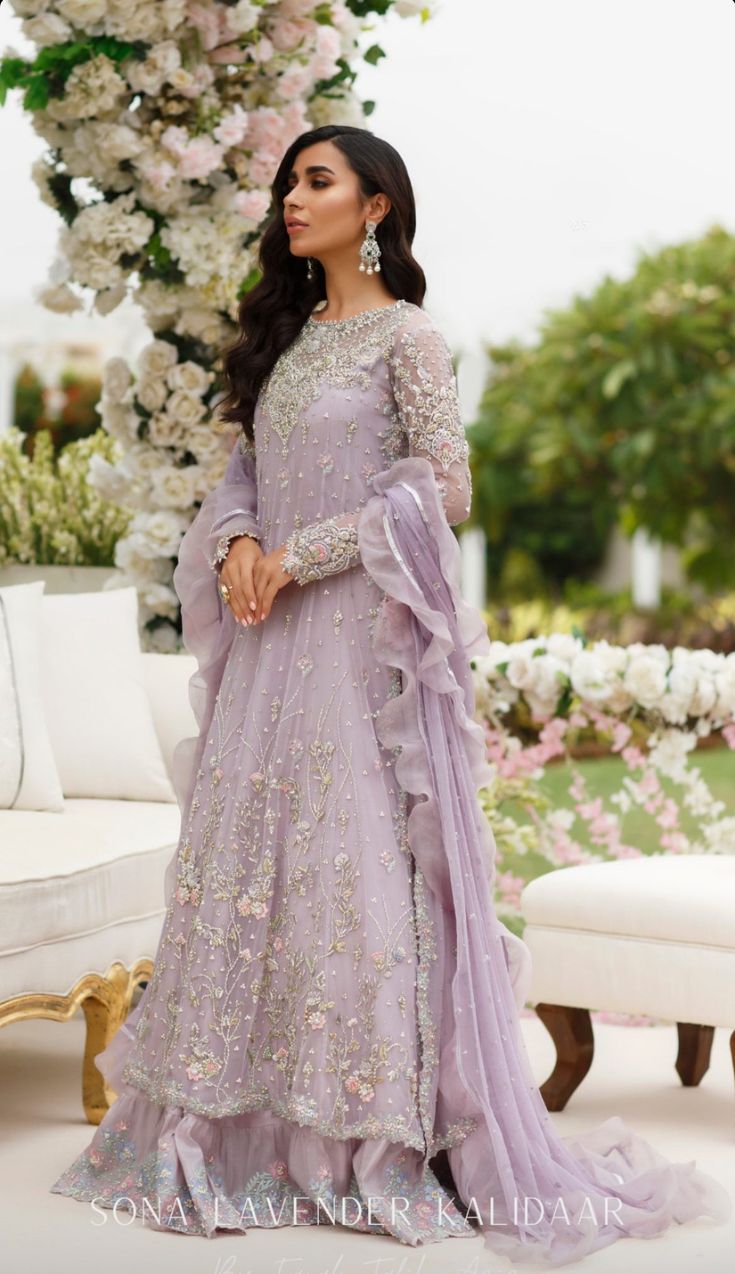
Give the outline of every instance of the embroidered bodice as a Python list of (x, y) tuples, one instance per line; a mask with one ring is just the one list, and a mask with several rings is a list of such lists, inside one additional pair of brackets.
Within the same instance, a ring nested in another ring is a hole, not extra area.
[(301, 584), (343, 571), (358, 562), (357, 524), (362, 507), (374, 493), (369, 480), (402, 456), (421, 455), (431, 462), (449, 525), (456, 525), (468, 516), (471, 504), (469, 450), (460, 415), (456, 383), (447, 341), (428, 313), (412, 303), (402, 300), (343, 319), (325, 320), (310, 315), (293, 343), (281, 354), (261, 388), (254, 415), (255, 445), (241, 435), (242, 464), (250, 465), (257, 502), (256, 510), (243, 508), (239, 517), (223, 525), (212, 563), (215, 567), (225, 558), (232, 538), (247, 533), (262, 541), (265, 551), (286, 543), (283, 567)]

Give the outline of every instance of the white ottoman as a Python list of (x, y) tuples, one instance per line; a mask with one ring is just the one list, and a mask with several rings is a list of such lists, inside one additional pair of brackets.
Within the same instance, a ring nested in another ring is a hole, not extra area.
[(533, 968), (528, 999), (551, 1034), (557, 1053), (556, 1067), (540, 1089), (549, 1110), (561, 1111), (590, 1068), (594, 1048), (590, 1009), (646, 1014), (677, 1023), (679, 1048), (675, 1067), (684, 1085), (697, 1085), (708, 1068), (714, 1031), (718, 1025), (732, 1031), (730, 1042), (735, 1066), (735, 855), (657, 855), (556, 869), (532, 880), (521, 892), (521, 910), (525, 923), (523, 937), (531, 953)]

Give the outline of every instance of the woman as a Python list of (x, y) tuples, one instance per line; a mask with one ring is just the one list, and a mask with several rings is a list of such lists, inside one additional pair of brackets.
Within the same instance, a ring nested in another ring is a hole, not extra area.
[(528, 984), (528, 949), (495, 918), (492, 905), (493, 842), (475, 795), (489, 775), (473, 704), (469, 658), (489, 644), (482, 617), (461, 599), (455, 526), (471, 511), (469, 459), (446, 340), (421, 305), (426, 281), (411, 252), (416, 216), (410, 181), (397, 151), (365, 129), (329, 125), (300, 136), (286, 152), (273, 183), (274, 212), (261, 241), (262, 279), (241, 303), (241, 338), (224, 356), (229, 389), (219, 414), (242, 429), (223, 480), (205, 501), (182, 543), (174, 580), (182, 605), (185, 643), (199, 663), (190, 691), (201, 734), (179, 745), (174, 764), (183, 833), (166, 878), (168, 908), (153, 973), (139, 1004), (96, 1063), (118, 1097), (84, 1152), (51, 1189), (109, 1207), (122, 1195), (154, 1226), (210, 1235), (222, 1228), (335, 1221), (413, 1244), (481, 1234), (496, 1254), (561, 1264), (627, 1235), (651, 1236), (676, 1220), (729, 1214), (729, 1195), (690, 1163), (669, 1164), (616, 1118), (569, 1144), (556, 1135), (529, 1068), (518, 1023)]

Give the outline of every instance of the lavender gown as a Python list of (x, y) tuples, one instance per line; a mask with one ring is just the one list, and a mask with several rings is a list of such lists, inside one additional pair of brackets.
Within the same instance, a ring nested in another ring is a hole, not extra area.
[[(95, 1062), (118, 1096), (84, 1151), (50, 1188), (56, 1193), (137, 1210), (151, 1227), (212, 1236), (218, 1229), (337, 1222), (412, 1244), (476, 1235), (475, 1214), (486, 1242), (498, 1255), (560, 1265), (627, 1235), (652, 1236), (672, 1223), (703, 1215), (726, 1220), (732, 1204), (723, 1187), (690, 1164), (670, 1164), (617, 1118), (572, 1141), (556, 1136), (530, 1072), (517, 1020), (529, 981), (528, 949), (494, 917), (490, 890), (493, 844), (471, 793), (485, 780), (480, 727), (471, 718), (468, 657), (488, 643), (482, 617), (460, 598), (458, 546), (449, 527), (465, 520), (472, 500), (467, 451), (447, 343), (425, 310), (402, 300), (341, 321), (310, 318), (263, 385), (254, 416), (255, 448), (240, 439), (221, 484), (207, 497), (182, 543), (174, 582), (182, 604), (185, 643), (199, 663), (189, 691), (201, 734), (178, 745), (173, 766), (183, 830), (164, 882), (168, 906), (152, 975), (140, 1002)], [(296, 578), (277, 594), (266, 622), (245, 629), (218, 598), (215, 575), (234, 535), (255, 535), (266, 551), (287, 542), (286, 567)], [(554, 1189), (569, 1204), (590, 1195), (623, 1208), (611, 1222), (599, 1209), (538, 1225), (522, 1216), (524, 1198)], [(439, 1184), (427, 1161), (445, 1147), (460, 1195), (456, 1200)]]

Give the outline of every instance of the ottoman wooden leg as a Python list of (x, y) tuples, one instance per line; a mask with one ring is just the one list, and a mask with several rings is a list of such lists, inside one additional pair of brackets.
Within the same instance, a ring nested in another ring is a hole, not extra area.
[(572, 1094), (583, 1080), (593, 1062), (594, 1040), (590, 1012), (586, 1009), (539, 1003), (535, 1007), (535, 1011), (550, 1033), (556, 1049), (557, 1059), (553, 1072), (539, 1088), (548, 1111), (562, 1111)]
[(715, 1028), (711, 1026), (686, 1023), (677, 1023), (678, 1041), (678, 1053), (676, 1061), (676, 1069), (684, 1086), (697, 1086), (709, 1067), (712, 1044)]

